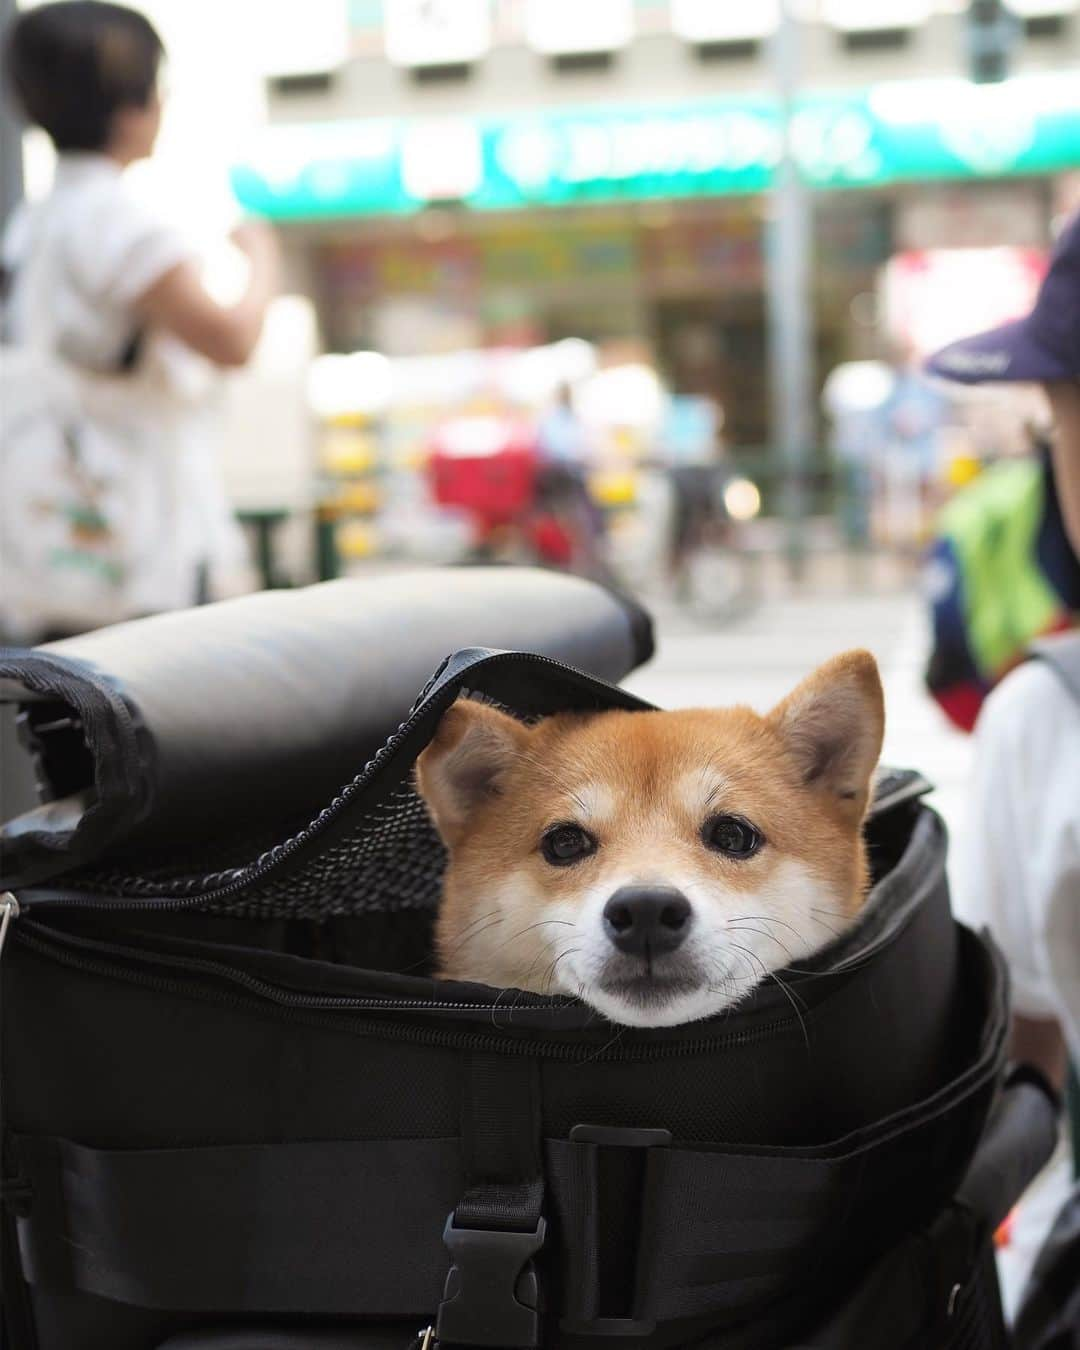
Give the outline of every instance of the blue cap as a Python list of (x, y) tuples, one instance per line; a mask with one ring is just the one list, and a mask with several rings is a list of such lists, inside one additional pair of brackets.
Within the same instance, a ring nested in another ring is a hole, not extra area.
[(972, 384), (991, 382), (1054, 382), (1080, 379), (1080, 213), (1061, 231), (1049, 267), (1030, 315), (951, 344), (929, 358), (925, 367), (932, 373), (957, 382)]

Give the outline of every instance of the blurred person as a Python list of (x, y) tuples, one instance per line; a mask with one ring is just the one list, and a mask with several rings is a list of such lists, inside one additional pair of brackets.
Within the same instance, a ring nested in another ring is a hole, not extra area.
[(148, 19), (131, 9), (94, 0), (66, 0), (19, 14), (5, 33), (3, 59), (14, 97), (29, 122), (45, 130), (59, 153), (54, 184), (46, 199), (16, 211), (4, 236), (4, 423), (0, 431), (0, 564), (4, 570), (0, 620), (11, 636), (27, 642), (137, 615), (189, 605), (205, 598), (216, 576), (243, 557), (218, 466), (214, 368), (242, 367), (253, 353), (278, 277), (278, 251), (271, 230), (255, 222), (241, 225), (231, 237), (249, 261), (246, 289), (236, 304), (220, 305), (205, 287), (199, 259), (176, 225), (132, 196), (123, 170), (153, 153), (161, 121), (163, 44)]
[(583, 476), (591, 458), (590, 448), (586, 429), (574, 406), (572, 387), (563, 383), (556, 389), (552, 402), (540, 415), (536, 429), (538, 449), (541, 461), (545, 467), (563, 467)]
[(841, 517), (847, 542), (856, 547), (866, 547), (870, 542), (875, 470), (884, 439), (884, 410), (893, 390), (894, 374), (883, 361), (854, 361), (840, 364), (829, 373), (822, 390), (822, 405), (829, 421), (831, 449), (837, 465), (841, 486)]
[(881, 463), (886, 527), (889, 543), (902, 548), (917, 546), (922, 542), (940, 468), (942, 437), (949, 408), (947, 397), (926, 377), (911, 350), (905, 349), (894, 363), (894, 378), (891, 390), (880, 411), (884, 441)]
[[(987, 920), (1006, 955), (1012, 972), (1013, 1058), (1035, 1065), (1058, 1093), (1064, 1089), (1068, 1060), (1080, 1065), (1080, 632), (1052, 639), (1042, 660), (1028, 661), (1007, 677), (987, 699), (976, 727), (976, 757), (964, 850), (957, 871), (965, 913)], [(1051, 450), (1064, 529), (1075, 558), (1080, 558), (1080, 215), (1064, 228), (1032, 311), (1027, 317), (946, 347), (929, 361), (931, 372), (966, 383), (1001, 382), (1039, 383), (1045, 389), (1053, 416)], [(1017, 1341), (1022, 1350), (1080, 1343), (1080, 1186), (1064, 1209), (1036, 1265), (1031, 1287), (1017, 1319)]]
[(576, 410), (571, 385), (563, 384), (556, 389), (552, 403), (539, 417), (536, 427), (536, 443), (539, 462), (537, 484), (538, 503), (541, 513), (549, 515), (566, 536), (566, 544), (572, 556), (570, 566), (586, 575), (602, 578), (609, 576), (605, 553), (605, 524), (602, 510), (593, 498), (588, 481), (592, 458), (592, 447), (585, 423)]
[(675, 395), (670, 398), (659, 434), (659, 457), (667, 472), (673, 498), (673, 509), (668, 558), (669, 576), (677, 586), (684, 586), (689, 558), (713, 525), (721, 508), (719, 502), (720, 487), (718, 471), (724, 452), (721, 436), (723, 412), (718, 403), (706, 396)]

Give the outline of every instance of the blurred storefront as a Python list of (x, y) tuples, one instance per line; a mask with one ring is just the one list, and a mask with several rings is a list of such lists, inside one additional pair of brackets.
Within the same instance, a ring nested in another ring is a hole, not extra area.
[[(530, 112), (508, 117), (295, 123), (267, 128), (255, 153), (234, 172), (234, 186), (245, 204), (282, 222), (317, 295), (325, 340), (333, 350), (371, 348), (393, 355), (494, 345), (528, 345), (575, 335), (600, 344), (630, 337), (645, 341), (673, 387), (718, 398), (727, 411), (728, 434), (739, 444), (766, 441), (764, 221), (781, 130), (770, 99), (756, 94), (709, 101)], [(883, 337), (907, 344), (912, 335), (894, 324), (896, 281), (912, 274), (889, 260), (931, 249), (1044, 248), (1059, 175), (1080, 161), (1080, 82), (1071, 74), (1040, 73), (985, 87), (958, 80), (905, 81), (834, 94), (807, 94), (791, 131), (802, 171), (816, 187), (814, 293), (819, 383), (838, 361), (882, 354)]]
[[(349, 221), (347, 226), (300, 227), (295, 238), (313, 268), (327, 343), (335, 350), (373, 349), (395, 355), (501, 345), (526, 346), (578, 336), (603, 347), (634, 335), (648, 346), (674, 386), (687, 393), (710, 394), (726, 408), (728, 434), (741, 443), (756, 444), (765, 440), (765, 330), (762, 201), (757, 197), (713, 202), (651, 202), (618, 207), (555, 208), (489, 216), (436, 208), (403, 223)], [(817, 238), (821, 362), (826, 369), (850, 343), (851, 300), (872, 291), (877, 269), (890, 254), (891, 236), (888, 204), (871, 195), (824, 210)]]

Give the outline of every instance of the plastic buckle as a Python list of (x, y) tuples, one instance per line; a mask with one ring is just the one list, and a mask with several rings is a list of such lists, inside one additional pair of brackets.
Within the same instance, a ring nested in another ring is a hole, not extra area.
[(457, 1227), (451, 1211), (444, 1230), (444, 1241), (450, 1252), (452, 1262), (436, 1321), (437, 1345), (488, 1346), (509, 1350), (529, 1350), (540, 1345), (539, 1285), (532, 1258), (543, 1245), (547, 1229), (544, 1217), (539, 1217), (534, 1232), (511, 1231)]
[(569, 1138), (572, 1143), (590, 1143), (607, 1147), (624, 1147), (641, 1148), (670, 1147), (672, 1140), (671, 1132), (665, 1129), (658, 1129), (619, 1127), (578, 1124), (571, 1129)]
[[(580, 1124), (571, 1129), (569, 1138), (572, 1143), (612, 1147), (650, 1149), (671, 1147), (672, 1133), (665, 1129), (621, 1127)], [(594, 1317), (584, 1322), (569, 1318), (561, 1319), (561, 1327), (565, 1332), (598, 1336), (649, 1336), (656, 1330), (656, 1321), (624, 1317)]]

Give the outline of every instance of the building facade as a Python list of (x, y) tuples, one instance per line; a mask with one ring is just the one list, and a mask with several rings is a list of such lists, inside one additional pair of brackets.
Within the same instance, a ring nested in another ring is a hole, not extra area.
[[(581, 337), (604, 344), (634, 343), (651, 353), (675, 387), (720, 398), (735, 442), (757, 444), (766, 438), (765, 229), (786, 124), (773, 85), (769, 46), (780, 6), (763, 0), (341, 0), (310, 1), (303, 38), (282, 50), (268, 77), (269, 123), (234, 170), (233, 184), (243, 203), (281, 222), (294, 274), (317, 300), (324, 339), (330, 349), (374, 348), (391, 354)], [(927, 250), (997, 248), (995, 292), (1022, 294), (1035, 280), (1055, 215), (1070, 206), (1080, 163), (1080, 19), (1075, 0), (1022, 0), (981, 40), (964, 5), (905, 0), (798, 0), (802, 80), (792, 106), (789, 144), (812, 193), (814, 319), (821, 376), (837, 362), (948, 336), (948, 317), (928, 320), (923, 310), (943, 308), (920, 282)], [(1007, 79), (976, 85), (968, 76), (988, 43), (1007, 52)], [(980, 303), (978, 282), (951, 305), (953, 322)]]

